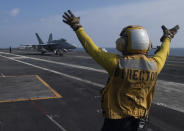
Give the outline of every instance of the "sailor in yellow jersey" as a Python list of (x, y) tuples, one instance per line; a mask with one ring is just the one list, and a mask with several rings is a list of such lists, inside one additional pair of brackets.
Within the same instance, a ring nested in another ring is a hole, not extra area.
[(80, 18), (76, 16), (70, 11), (64, 13), (63, 18), (63, 22), (71, 26), (87, 53), (99, 64), (107, 71), (109, 75), (109, 79), (105, 87), (102, 91), (102, 107), (104, 118), (105, 116), (104, 124), (101, 131), (130, 131), (145, 130), (145, 120), (148, 116), (154, 94), (157, 77), (164, 65), (167, 57), (169, 53), (170, 43), (171, 40), (174, 36), (179, 28), (178, 25), (173, 28), (169, 30), (164, 26), (162, 26), (163, 32), (164, 33), (161, 39), (162, 44), (159, 51), (152, 57), (147, 57), (146, 55), (147, 51), (151, 48), (151, 42), (146, 31), (143, 27), (139, 26), (128, 26), (124, 28), (121, 32), (119, 37), (116, 42), (116, 48), (124, 55), (121, 56), (103, 51), (95, 45), (92, 39), (86, 34), (84, 30), (80, 24)]

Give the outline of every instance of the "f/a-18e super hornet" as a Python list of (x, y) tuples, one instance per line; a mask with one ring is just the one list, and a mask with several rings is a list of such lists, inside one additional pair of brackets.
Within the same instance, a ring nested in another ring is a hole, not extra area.
[(52, 52), (57, 55), (64, 55), (62, 54), (76, 48), (75, 46), (69, 43), (64, 39), (63, 38), (59, 40), (53, 40), (52, 34), (52, 32), (49, 36), (48, 42), (46, 43), (44, 43), (38, 34), (39, 33), (35, 33), (36, 36), (39, 44), (37, 45), (31, 45), (33, 49), (35, 49), (43, 54), (47, 52)]

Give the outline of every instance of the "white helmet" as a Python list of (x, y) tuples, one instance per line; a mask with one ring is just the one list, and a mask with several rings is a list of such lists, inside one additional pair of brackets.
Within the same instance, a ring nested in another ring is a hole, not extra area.
[(139, 26), (128, 26), (124, 28), (123, 29), (120, 34), (120, 39), (119, 37), (116, 41), (116, 46), (117, 50), (119, 50), (121, 52), (125, 52), (133, 54), (139, 53), (142, 54), (146, 54), (146, 53), (151, 47), (151, 41), (149, 39), (148, 35), (146, 31), (143, 27)]

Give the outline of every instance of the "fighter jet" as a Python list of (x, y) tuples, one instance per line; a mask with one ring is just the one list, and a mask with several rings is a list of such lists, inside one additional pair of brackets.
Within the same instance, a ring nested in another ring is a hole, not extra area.
[(52, 52), (57, 55), (63, 55), (64, 53), (76, 48), (75, 46), (69, 43), (64, 39), (62, 38), (59, 40), (53, 40), (52, 34), (52, 32), (49, 36), (48, 42), (46, 43), (44, 43), (38, 34), (39, 33), (35, 33), (36, 36), (39, 44), (37, 45), (32, 45), (32, 48), (37, 50), (43, 54), (47, 52)]

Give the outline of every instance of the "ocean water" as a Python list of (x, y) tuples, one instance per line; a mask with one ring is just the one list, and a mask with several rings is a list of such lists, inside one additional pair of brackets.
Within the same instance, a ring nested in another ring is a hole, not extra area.
[[(171, 47), (169, 56), (184, 56), (184, 48), (172, 48)], [(117, 54), (119, 54), (121, 53), (114, 48), (104, 48), (109, 52)], [(153, 55), (156, 50), (157, 49), (151, 49), (148, 53), (149, 55)], [(82, 48), (78, 48), (75, 50), (84, 51), (84, 49)]]

